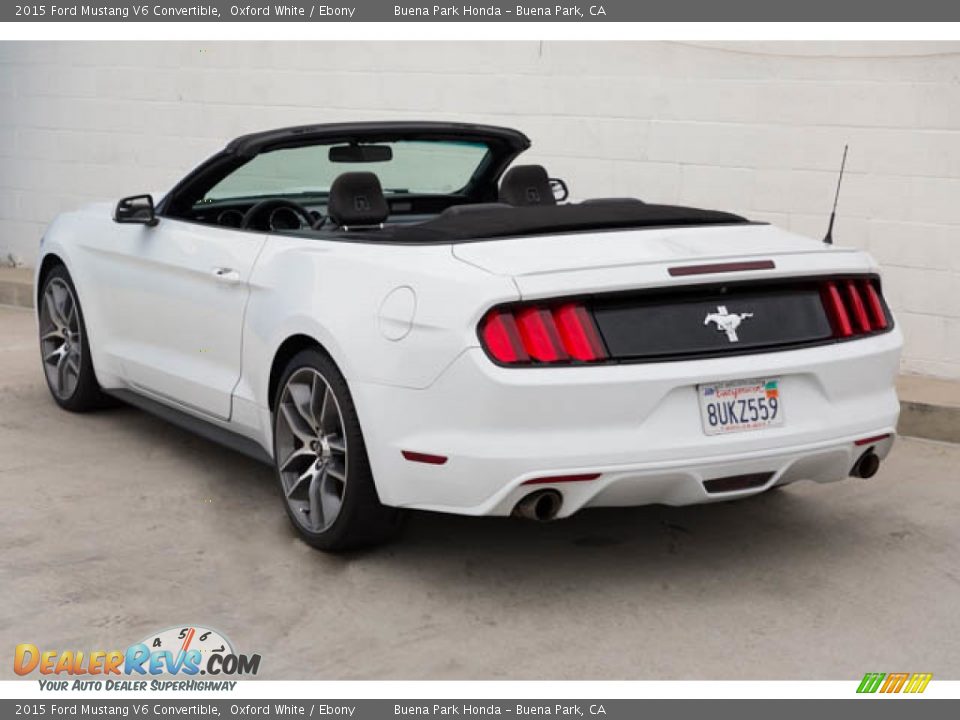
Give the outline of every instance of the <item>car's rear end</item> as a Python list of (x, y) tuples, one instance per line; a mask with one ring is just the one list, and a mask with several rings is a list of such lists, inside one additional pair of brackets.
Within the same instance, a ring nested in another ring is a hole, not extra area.
[(824, 482), (873, 473), (892, 445), (899, 408), (894, 388), (902, 337), (885, 302), (876, 266), (865, 253), (823, 245), (761, 224), (582, 233), (462, 243), (450, 247), (454, 257), (489, 274), (513, 278), (517, 298), (493, 300), (465, 321), (463, 350), (428, 388), (418, 390), (384, 386), (377, 388), (378, 426), (394, 428), (385, 446), (371, 448), (372, 459), (385, 503), (470, 514), (508, 514), (518, 507), (528, 514), (567, 516), (583, 507), (662, 503), (680, 505), (741, 497), (802, 479)]

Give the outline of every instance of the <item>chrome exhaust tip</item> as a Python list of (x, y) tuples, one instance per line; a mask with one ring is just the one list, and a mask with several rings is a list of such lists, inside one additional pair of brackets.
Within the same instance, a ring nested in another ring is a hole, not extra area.
[(562, 496), (557, 490), (549, 489), (544, 489), (530, 493), (519, 501), (514, 508), (513, 516), (544, 522), (554, 519), (562, 506)]
[(880, 460), (872, 448), (864, 453), (857, 461), (851, 470), (851, 476), (867, 479), (873, 477), (879, 469), (880, 465)]

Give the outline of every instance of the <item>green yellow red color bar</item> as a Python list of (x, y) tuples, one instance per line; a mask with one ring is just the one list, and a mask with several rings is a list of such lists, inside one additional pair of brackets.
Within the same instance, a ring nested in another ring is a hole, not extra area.
[(910, 693), (914, 694), (923, 693), (932, 678), (932, 673), (866, 673), (858, 688), (856, 693)]

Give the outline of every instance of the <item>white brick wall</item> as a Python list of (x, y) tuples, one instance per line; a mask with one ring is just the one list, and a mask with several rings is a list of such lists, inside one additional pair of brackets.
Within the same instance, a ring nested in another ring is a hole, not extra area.
[(58, 212), (87, 201), (166, 187), (232, 136), (254, 130), (306, 122), (398, 118), (439, 118), (483, 121), (520, 127), (535, 140), (531, 155), (568, 180), (577, 195), (624, 195), (728, 209), (818, 237), (824, 232), (843, 143), (850, 142), (851, 150), (835, 236), (839, 242), (869, 249), (884, 266), (888, 292), (907, 337), (905, 370), (960, 378), (960, 43), (412, 43), (0, 43), (0, 259), (12, 252), (31, 265), (43, 226)]

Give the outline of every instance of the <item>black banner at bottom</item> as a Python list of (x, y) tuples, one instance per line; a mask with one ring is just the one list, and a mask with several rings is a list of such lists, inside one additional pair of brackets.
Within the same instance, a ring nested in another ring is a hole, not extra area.
[(113, 717), (138, 718), (294, 718), (380, 720), (416, 717), (427, 718), (522, 718), (535, 717), (568, 718), (593, 718), (605, 720), (635, 720), (641, 718), (691, 718), (717, 720), (808, 720), (813, 717), (869, 718), (873, 720), (891, 720), (908, 717), (912, 720), (935, 720), (959, 717), (960, 701), (897, 697), (883, 698), (873, 696), (838, 700), (668, 700), (664, 699), (608, 700), (383, 700), (168, 700), (88, 699), (0, 700), (0, 717), (73, 718)]

